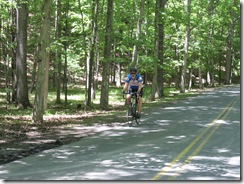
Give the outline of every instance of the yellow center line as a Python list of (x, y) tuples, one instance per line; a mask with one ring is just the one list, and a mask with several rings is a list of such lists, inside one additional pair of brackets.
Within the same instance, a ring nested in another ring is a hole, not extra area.
[[(234, 98), (225, 108), (218, 116), (218, 117), (214, 119), (210, 125), (200, 134), (193, 140), (193, 142), (184, 149), (169, 165), (165, 167), (152, 178), (152, 180), (157, 180), (165, 174), (168, 170), (172, 168), (174, 164), (178, 161), (191, 150), (191, 149), (206, 133), (216, 122), (224, 113), (228, 112), (228, 109), (233, 105), (237, 98)], [(210, 138), (209, 135), (208, 137)], [(203, 142), (202, 144), (204, 145)]]
[[(190, 163), (194, 156), (195, 156), (201, 151), (204, 146), (216, 131), (219, 128), (222, 123), (219, 123), (208, 135), (202, 142), (185, 161), (181, 166), (180, 170), (176, 173), (175, 172), (175, 176), (168, 178), (171, 180), (175, 179), (179, 173), (183, 170), (183, 166), (184, 166), (189, 163)], [(232, 109), (233, 107), (234, 106), (230, 107), (229, 107), (227, 111), (222, 118), (224, 120)], [(233, 103), (232, 106), (236, 102), (237, 98), (236, 98)]]

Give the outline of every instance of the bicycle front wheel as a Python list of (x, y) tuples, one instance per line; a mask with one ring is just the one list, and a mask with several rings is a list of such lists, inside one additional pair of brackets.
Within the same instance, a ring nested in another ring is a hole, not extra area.
[(133, 121), (132, 114), (132, 108), (130, 107), (128, 107), (127, 114), (127, 121)]
[(132, 125), (134, 123), (139, 124), (139, 121), (137, 117), (137, 104), (133, 104), (132, 109), (132, 114), (133, 118), (132, 121)]

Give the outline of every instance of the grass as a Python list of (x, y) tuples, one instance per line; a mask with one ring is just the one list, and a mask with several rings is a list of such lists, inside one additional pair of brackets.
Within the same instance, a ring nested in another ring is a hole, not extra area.
[[(88, 112), (99, 113), (103, 112), (107, 115), (110, 114), (110, 115), (114, 114), (119, 111), (124, 111), (124, 100), (120, 94), (122, 89), (120, 86), (120, 88), (112, 86), (110, 87), (109, 98), (109, 102), (110, 110), (106, 112), (102, 111), (99, 106), (100, 100), (100, 92), (98, 89), (96, 96), (97, 98), (93, 100), (91, 107), (85, 108), (84, 102), (85, 100), (85, 92), (84, 87), (77, 85), (73, 85), (68, 87), (68, 102), (65, 106), (64, 101), (64, 94), (61, 94), (61, 104), (56, 104), (56, 92), (53, 88), (49, 90), (48, 99), (48, 108), (45, 112), (44, 116), (63, 116), (88, 113)], [(152, 102), (150, 100), (151, 86), (145, 86), (144, 89), (143, 104), (143, 108), (148, 109), (147, 108), (155, 106), (162, 103), (169, 103), (173, 101), (178, 100), (184, 99), (190, 96), (198, 94), (197, 92), (179, 93), (179, 90), (175, 88), (164, 88), (165, 98), (159, 98)], [(18, 109), (13, 105), (8, 105), (8, 108), (6, 108), (5, 97), (5, 93), (3, 89), (0, 89), (0, 117), (4, 118), (5, 117), (29, 117), (31, 120), (33, 110), (32, 108), (24, 109)], [(29, 99), (32, 104), (34, 103), (34, 93), (29, 94)], [(81, 104), (81, 108), (77, 108), (77, 104)], [(175, 93), (178, 95), (172, 96), (169, 95)], [(12, 119), (18, 121), (19, 118)]]
[[(110, 87), (109, 98), (109, 102), (110, 110), (106, 111), (102, 111), (99, 107), (100, 90), (97, 94), (97, 99), (94, 99), (91, 107), (85, 109), (84, 100), (85, 100), (84, 89), (80, 86), (69, 86), (68, 94), (68, 102), (66, 106), (64, 103), (64, 94), (61, 95), (61, 104), (56, 104), (56, 90), (50, 89), (48, 96), (48, 107), (45, 112), (44, 117), (44, 123), (40, 124), (33, 124), (32, 118), (33, 108), (23, 109), (18, 109), (12, 104), (6, 108), (5, 97), (5, 93), (3, 89), (0, 89), (0, 142), (3, 141), (7, 142), (10, 140), (21, 139), (26, 137), (26, 132), (37, 131), (37, 130), (44, 133), (55, 131), (57, 131), (57, 127), (61, 129), (64, 127), (68, 128), (72, 127), (76, 124), (80, 125), (91, 126), (99, 124), (123, 123), (126, 121), (124, 117), (126, 107), (124, 105), (125, 99), (122, 98), (121, 92), (122, 88)], [(144, 89), (143, 104), (143, 111), (149, 111), (153, 108), (165, 103), (169, 103), (187, 98), (187, 97), (199, 94), (198, 92), (179, 93), (178, 89), (172, 88), (165, 88), (165, 98), (159, 98), (152, 102), (150, 100), (151, 87), (147, 85)], [(33, 105), (34, 99), (34, 93), (29, 95), (29, 100)], [(173, 92), (179, 94), (174, 96), (169, 95)], [(82, 104), (82, 108), (77, 108), (77, 104)]]

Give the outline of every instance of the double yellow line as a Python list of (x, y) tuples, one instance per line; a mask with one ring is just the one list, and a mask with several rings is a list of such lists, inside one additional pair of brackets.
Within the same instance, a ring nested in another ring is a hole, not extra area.
[[(152, 178), (152, 180), (157, 180), (161, 178), (165, 173), (173, 167), (175, 163), (176, 163), (191, 150), (194, 145), (198, 143), (201, 138), (216, 124), (218, 125), (213, 129), (212, 130), (201, 143), (183, 163), (180, 168), (180, 170), (183, 170), (182, 167), (187, 164), (192, 160), (193, 156), (197, 155), (214, 133), (219, 127), (221, 124), (222, 123), (217, 124), (217, 120), (221, 119), (219, 118), (225, 119), (226, 117), (233, 107), (239, 96), (237, 96), (232, 100), (218, 116), (218, 117), (214, 119), (210, 125), (200, 134), (192, 141), (194, 142), (192, 142), (173, 160), (171, 162), (168, 166), (165, 167)], [(180, 171), (178, 171), (174, 176), (169, 178), (171, 180), (175, 178)]]

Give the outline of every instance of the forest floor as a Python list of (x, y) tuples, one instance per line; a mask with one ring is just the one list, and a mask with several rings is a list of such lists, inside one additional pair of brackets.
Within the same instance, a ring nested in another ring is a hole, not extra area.
[[(67, 144), (78, 141), (82, 138), (93, 135), (102, 131), (106, 129), (106, 127), (117, 126), (122, 123), (126, 122), (125, 112), (125, 108), (122, 106), (117, 108), (114, 110), (106, 111), (86, 112), (82, 112), (78, 111), (70, 115), (55, 115), (44, 117), (44, 123), (38, 124), (31, 123), (31, 116), (0, 116), (0, 165), (6, 163), (37, 153), (41, 151), (54, 148), (62, 145)], [(16, 124), (16, 118), (20, 123)]]

